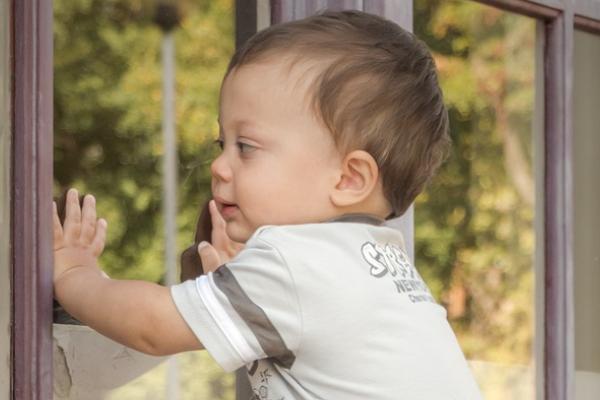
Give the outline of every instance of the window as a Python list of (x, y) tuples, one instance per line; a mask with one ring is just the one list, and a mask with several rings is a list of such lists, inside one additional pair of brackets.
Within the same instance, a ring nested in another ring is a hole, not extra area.
[(536, 82), (536, 20), (471, 1), (417, 0), (415, 4), (415, 34), (426, 42), (434, 54), (449, 114), (453, 149), (450, 157), (430, 186), (415, 202), (415, 242), (416, 263), (438, 300), (446, 307), (450, 321), (486, 399), (506, 398), (535, 399), (535, 362), (534, 351), (536, 310), (535, 303), (535, 274), (540, 242), (536, 230), (541, 193), (536, 193), (543, 150), (536, 142), (543, 132), (535, 117), (540, 114)]
[(590, 400), (598, 398), (600, 391), (600, 321), (598, 310), (600, 303), (600, 245), (600, 181), (598, 177), (600, 149), (600, 81), (597, 76), (600, 69), (600, 36), (581, 31), (575, 31), (574, 64), (574, 91), (573, 95), (574, 123), (574, 140), (572, 154), (574, 163), (574, 274), (575, 326), (575, 380), (576, 400)]
[[(163, 100), (163, 81), (162, 47), (165, 35), (154, 22), (157, 2), (93, 1), (54, 1), (54, 196), (71, 186), (96, 195), (99, 214), (109, 221), (107, 244), (100, 260), (102, 268), (112, 277), (165, 283), (165, 233), (163, 223), (163, 163), (165, 148), (162, 132)], [(176, 257), (193, 242), (197, 213), (210, 194), (210, 178), (208, 166), (213, 156), (212, 140), (218, 136), (217, 116), (218, 90), (234, 45), (232, 0), (209, 2), (180, 2), (181, 24), (171, 33), (175, 47), (175, 100), (178, 168), (177, 173), (177, 232), (174, 240)], [(187, 353), (172, 357), (169, 361), (148, 357), (119, 345), (82, 326), (55, 324), (54, 335), (57, 345), (55, 356), (55, 391), (61, 399), (94, 394), (109, 399), (153, 398), (175, 400), (182, 398), (232, 399), (234, 395), (234, 376), (223, 372), (205, 351)]]

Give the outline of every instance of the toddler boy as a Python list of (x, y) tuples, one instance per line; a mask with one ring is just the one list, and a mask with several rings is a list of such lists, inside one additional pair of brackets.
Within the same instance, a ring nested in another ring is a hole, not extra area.
[(80, 211), (76, 190), (69, 193), (64, 229), (55, 213), (55, 295), (68, 312), (96, 330), (128, 346), (152, 354), (167, 354), (205, 348), (226, 371), (246, 367), (256, 399), (480, 399), (479, 392), (446, 318), (445, 310), (435, 302), (423, 280), (408, 258), (400, 232), (383, 224), (386, 218), (403, 214), (440, 165), (449, 147), (447, 115), (437, 80), (434, 63), (424, 44), (392, 22), (360, 11), (327, 12), (299, 21), (273, 26), (252, 37), (232, 58), (221, 89), (218, 143), (223, 150), (211, 165), (213, 201), (210, 206), (214, 228), (212, 245), (206, 244), (198, 251), (210, 273), (167, 289), (148, 282), (111, 280), (102, 275), (96, 264), (105, 242), (106, 221), (96, 219), (93, 196), (87, 196)]

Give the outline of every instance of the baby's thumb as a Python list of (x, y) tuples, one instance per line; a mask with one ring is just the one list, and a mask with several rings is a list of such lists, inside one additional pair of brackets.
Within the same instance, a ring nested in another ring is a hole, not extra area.
[(202, 262), (202, 266), (205, 273), (216, 270), (221, 264), (221, 260), (217, 251), (209, 242), (203, 241), (198, 246), (198, 253)]

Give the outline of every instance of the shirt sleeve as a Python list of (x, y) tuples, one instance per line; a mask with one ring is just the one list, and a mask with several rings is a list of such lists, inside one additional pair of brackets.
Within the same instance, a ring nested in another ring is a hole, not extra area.
[(171, 287), (171, 293), (179, 312), (206, 349), (223, 369), (231, 371), (259, 359), (269, 358), (283, 367), (291, 369), (300, 338), (301, 324), (300, 311), (294, 281), (288, 266), (278, 250), (259, 236), (254, 236), (247, 243), (245, 248), (236, 257), (213, 272)]

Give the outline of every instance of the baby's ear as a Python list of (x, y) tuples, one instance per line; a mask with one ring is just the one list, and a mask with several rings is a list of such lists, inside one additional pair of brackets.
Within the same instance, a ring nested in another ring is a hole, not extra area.
[(346, 155), (341, 163), (340, 174), (331, 195), (331, 199), (334, 204), (340, 207), (352, 206), (359, 203), (368, 198), (376, 186), (379, 178), (379, 170), (376, 162), (370, 154), (363, 150), (354, 150)]

